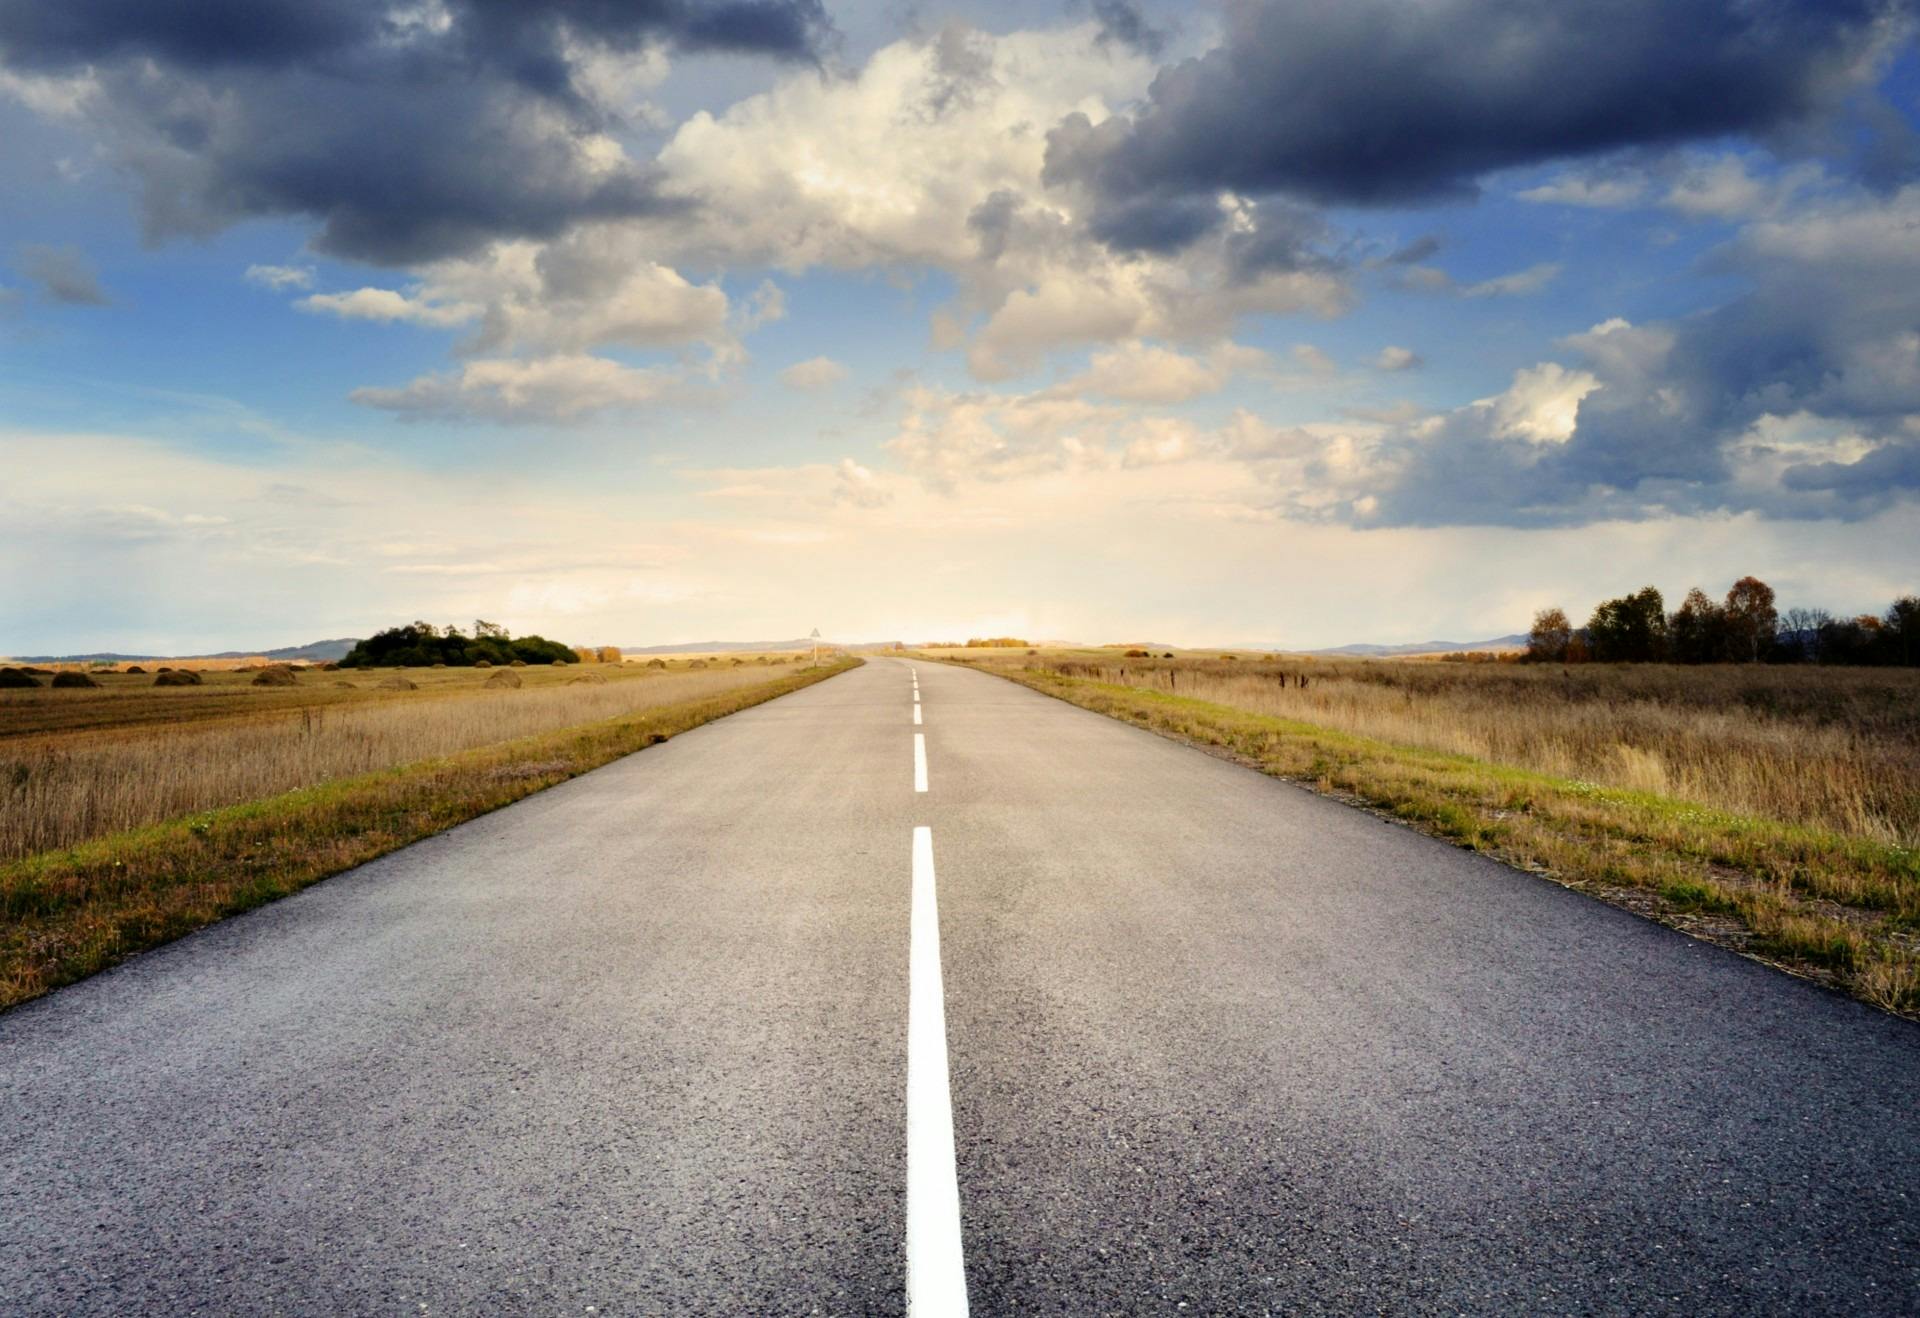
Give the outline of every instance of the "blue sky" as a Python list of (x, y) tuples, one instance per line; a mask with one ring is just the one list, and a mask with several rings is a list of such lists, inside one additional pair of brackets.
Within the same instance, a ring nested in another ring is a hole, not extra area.
[(585, 644), (826, 633), (853, 640), (982, 634), (1297, 646), (1491, 635), (1652, 582), (1672, 596), (1758, 572), (1790, 603), (1876, 612), (1920, 578), (1920, 167), (1912, 9), (1904, 3), (1518, 3), (1129, 5), (518, 4), (430, 0), (208, 6), (24, 0), (0, 17), (0, 651), (211, 650), (360, 634), (401, 620), (489, 618)]

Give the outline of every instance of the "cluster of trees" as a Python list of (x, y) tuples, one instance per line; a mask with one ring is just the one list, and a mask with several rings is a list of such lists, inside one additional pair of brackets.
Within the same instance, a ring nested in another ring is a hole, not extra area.
[(966, 648), (1027, 648), (1031, 644), (1027, 640), (1011, 637), (989, 637), (985, 638), (970, 638), (966, 643)]
[(610, 646), (600, 647), (572, 647), (572, 652), (579, 663), (623, 663), (623, 653), (618, 647)]
[(535, 635), (513, 638), (503, 626), (477, 619), (471, 636), (452, 623), (442, 629), (424, 620), (385, 630), (357, 643), (339, 662), (341, 667), (428, 667), (439, 663), (452, 667), (471, 666), (482, 661), (502, 666), (519, 660), (529, 665), (574, 663), (576, 656), (572, 647)]
[(1734, 583), (1723, 601), (1716, 602), (1695, 586), (1676, 611), (1666, 613), (1661, 593), (1652, 586), (1598, 605), (1584, 628), (1574, 628), (1564, 611), (1554, 607), (1535, 614), (1525, 658), (1541, 662), (1806, 663), (1910, 666), (1920, 661), (1920, 598), (1905, 596), (1895, 601), (1883, 616), (1836, 617), (1824, 610), (1799, 608), (1778, 612), (1774, 590), (1749, 575)]

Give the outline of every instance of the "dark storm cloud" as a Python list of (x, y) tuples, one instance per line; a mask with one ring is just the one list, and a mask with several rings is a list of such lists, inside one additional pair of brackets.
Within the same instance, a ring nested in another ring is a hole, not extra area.
[(1322, 204), (1388, 205), (1470, 195), (1479, 176), (1491, 170), (1639, 145), (1658, 145), (1730, 134), (1757, 134), (1798, 123), (1836, 105), (1857, 85), (1867, 55), (1888, 37), (1888, 17), (1907, 14), (1910, 0), (1559, 0), (1448, 0), (1431, 4), (1400, 0), (1239, 0), (1229, 6), (1227, 35), (1218, 49), (1160, 70), (1144, 108), (1094, 125), (1085, 115), (1072, 115), (1050, 133), (1045, 176), (1051, 184), (1082, 184), (1105, 206), (1125, 206), (1136, 216), (1148, 204), (1229, 190), (1252, 195), (1279, 193)]
[(0, 60), (19, 71), (53, 74), (91, 67), (99, 89), (89, 108), (119, 159), (139, 180), (150, 235), (207, 234), (247, 217), (298, 214), (321, 223), (315, 246), (341, 256), (401, 264), (469, 252), (497, 237), (548, 237), (581, 220), (642, 215), (673, 208), (646, 168), (593, 153), (590, 136), (617, 127), (581, 88), (576, 61), (581, 48), (628, 52), (658, 42), (678, 49), (752, 52), (788, 59), (813, 59), (833, 33), (819, 0), (741, 0), (704, 4), (658, 0), (450, 0), (441, 8), (387, 9), (358, 0), (12, 0), (0, 5)]
[(1100, 40), (1118, 44), (1150, 57), (1157, 57), (1165, 46), (1168, 35), (1149, 23), (1134, 0), (1093, 0), (1092, 9), (1101, 29)]

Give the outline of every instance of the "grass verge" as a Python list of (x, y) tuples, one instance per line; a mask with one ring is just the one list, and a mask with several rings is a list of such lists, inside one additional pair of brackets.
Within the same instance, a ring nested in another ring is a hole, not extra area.
[(1463, 756), (1418, 749), (1220, 704), (1035, 669), (982, 668), (1044, 693), (1170, 737), (1225, 752), (1242, 763), (1400, 819), (1421, 831), (1562, 883), (1911, 1019), (1920, 1018), (1920, 852), (1891, 844), (1710, 809), (1660, 796), (1610, 788)]
[(0, 1010), (21, 1003), (226, 917), (255, 908), (323, 879), (717, 718), (800, 689), (858, 665), (851, 660), (732, 691), (375, 772), (145, 827), (0, 865)]

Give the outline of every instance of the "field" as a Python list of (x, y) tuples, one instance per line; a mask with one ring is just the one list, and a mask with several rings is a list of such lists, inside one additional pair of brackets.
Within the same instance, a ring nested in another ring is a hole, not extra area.
[[(292, 686), (255, 686), (250, 671), (209, 672), (202, 686), (156, 688), (150, 675), (105, 674), (98, 689), (0, 690), (0, 1008), (228, 914), (232, 914), (699, 724), (841, 671), (847, 663), (810, 667), (776, 656), (730, 656), (720, 660), (520, 668), (303, 672)], [(414, 691), (383, 686), (398, 676), (418, 684)]]
[(1174, 737), (1216, 747), (1269, 772), (1357, 801), (1464, 846), (1480, 849), (1897, 1011), (1920, 1015), (1920, 671), (1748, 666), (1560, 666), (1247, 656), (1129, 657), (1118, 651), (976, 651), (940, 654)]

